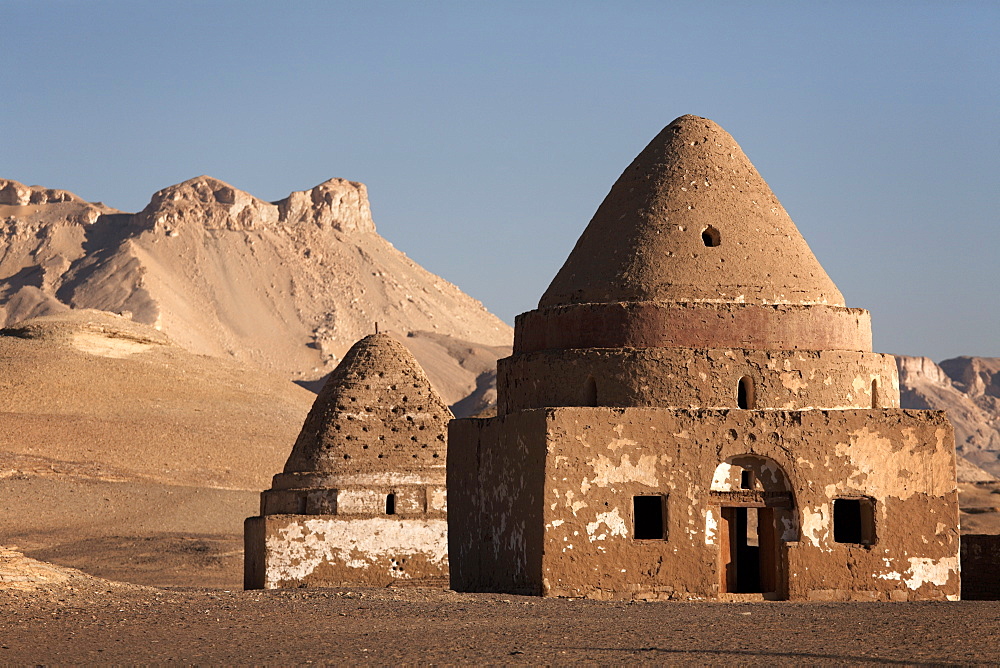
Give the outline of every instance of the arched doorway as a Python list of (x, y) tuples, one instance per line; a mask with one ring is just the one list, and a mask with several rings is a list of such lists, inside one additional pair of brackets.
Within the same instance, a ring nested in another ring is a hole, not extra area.
[(779, 465), (770, 459), (753, 455), (741, 455), (729, 458), (718, 465), (713, 476), (711, 493), (721, 519), (719, 549), (720, 592), (727, 594), (759, 594), (767, 598), (787, 598), (787, 570), (782, 543), (798, 539), (798, 527), (791, 490), (787, 477)]

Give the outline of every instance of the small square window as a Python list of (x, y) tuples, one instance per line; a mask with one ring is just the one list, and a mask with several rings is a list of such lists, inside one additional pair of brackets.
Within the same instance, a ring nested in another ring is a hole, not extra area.
[(667, 538), (666, 523), (666, 495), (649, 495), (647, 496), (633, 496), (633, 502), (634, 538), (642, 540), (662, 540)]
[(856, 544), (874, 544), (875, 540), (874, 511), (874, 500), (867, 498), (839, 498), (833, 500), (833, 525), (834, 541), (839, 543)]

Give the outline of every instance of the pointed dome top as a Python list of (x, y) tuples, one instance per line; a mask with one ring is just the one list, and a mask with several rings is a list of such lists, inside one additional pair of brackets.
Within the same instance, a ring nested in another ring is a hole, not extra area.
[(402, 471), (445, 466), (446, 425), (454, 417), (431, 385), (420, 366), (404, 346), (387, 334), (374, 334), (355, 343), (329, 377), (314, 403), (284, 468), (284, 472), (359, 472)]
[(843, 305), (843, 297), (818, 262), (785, 210), (733, 138), (710, 119), (689, 115), (678, 118), (660, 132), (619, 177), (539, 303), (540, 308), (567, 304), (637, 301), (729, 302)]

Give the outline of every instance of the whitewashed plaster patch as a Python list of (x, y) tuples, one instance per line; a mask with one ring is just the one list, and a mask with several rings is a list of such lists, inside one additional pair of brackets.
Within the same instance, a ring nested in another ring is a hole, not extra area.
[(391, 569), (391, 559), (420, 554), (432, 563), (442, 565), (447, 564), (447, 520), (393, 520), (382, 518), (344, 520), (324, 519), (310, 519), (289, 524), (267, 539), (266, 549), (268, 556), (268, 579), (274, 582), (304, 579), (324, 562), (339, 562), (350, 568), (366, 569), (373, 567), (384, 567), (391, 576), (400, 577), (400, 573)]
[(617, 464), (602, 454), (587, 463), (593, 468), (595, 475), (591, 483), (599, 487), (606, 487), (612, 484), (619, 483), (636, 482), (653, 487), (659, 485), (656, 473), (657, 456), (653, 455), (641, 455), (635, 465), (631, 461), (629, 455), (625, 453)]
[[(604, 540), (609, 536), (627, 536), (627, 529), (625, 521), (620, 515), (617, 507), (611, 511), (597, 514), (596, 522), (587, 523), (586, 530), (589, 538), (591, 542)], [(597, 533), (598, 530), (603, 523), (607, 528), (607, 532)]]
[(958, 572), (959, 564), (957, 555), (934, 560), (930, 558), (914, 557), (909, 558), (910, 568), (906, 571), (911, 575), (903, 581), (911, 590), (915, 590), (926, 583), (942, 586), (946, 584), (952, 575)]
[(706, 511), (705, 545), (715, 545), (715, 538), (718, 527), (718, 521), (714, 514), (713, 510), (711, 508)]

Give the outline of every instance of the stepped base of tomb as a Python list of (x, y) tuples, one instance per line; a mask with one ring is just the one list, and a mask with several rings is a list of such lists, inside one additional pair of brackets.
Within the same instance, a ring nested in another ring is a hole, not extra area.
[(436, 584), (448, 578), (447, 521), (443, 516), (436, 518), (421, 517), (411, 518), (339, 516), (335, 515), (269, 515), (247, 518), (244, 527), (245, 556), (244, 583), (245, 589), (272, 589), (301, 587), (382, 586), (423, 583)]
[(952, 429), (943, 412), (893, 409), (809, 411), (568, 407), (524, 410), (493, 418), (455, 420), (450, 424), (448, 457), (449, 543), (452, 588), (461, 591), (485, 591), (603, 599), (755, 599), (896, 601), (903, 600), (957, 600), (960, 596), (958, 503)]

